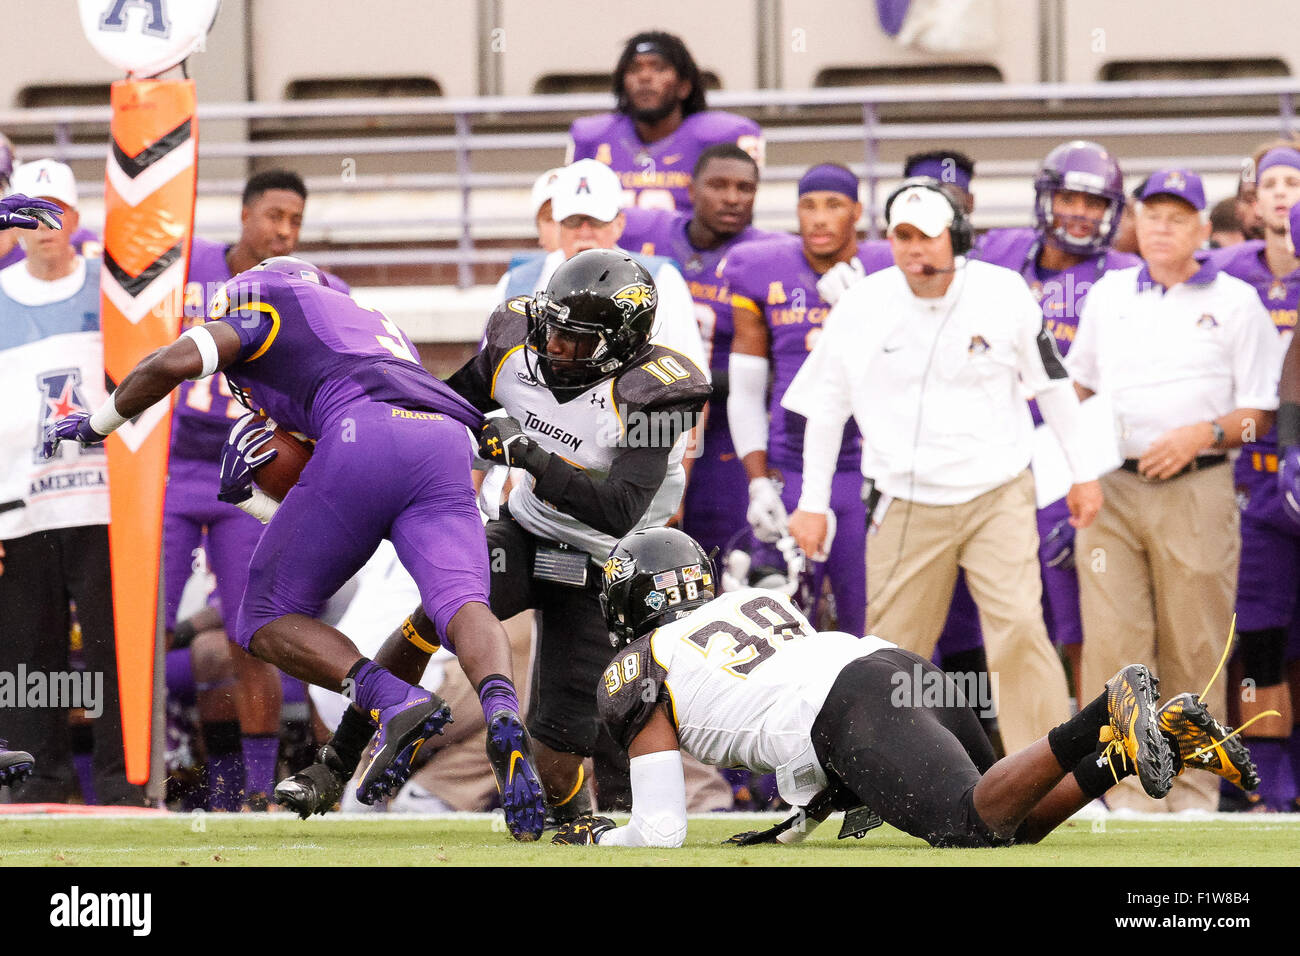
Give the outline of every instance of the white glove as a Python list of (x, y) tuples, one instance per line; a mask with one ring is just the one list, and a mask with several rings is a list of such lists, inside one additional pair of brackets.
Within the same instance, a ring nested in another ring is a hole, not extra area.
[(758, 539), (766, 543), (775, 543), (787, 534), (788, 515), (781, 499), (780, 493), (774, 481), (767, 477), (759, 477), (751, 480), (749, 484), (749, 504), (746, 518)]
[(818, 280), (815, 288), (822, 299), (833, 307), (847, 289), (865, 276), (865, 269), (856, 255), (847, 263), (843, 262), (837, 263)]
[(243, 501), (238, 502), (234, 505), (251, 515), (264, 525), (269, 523), (281, 504), (255, 485), (252, 488), (252, 495)]

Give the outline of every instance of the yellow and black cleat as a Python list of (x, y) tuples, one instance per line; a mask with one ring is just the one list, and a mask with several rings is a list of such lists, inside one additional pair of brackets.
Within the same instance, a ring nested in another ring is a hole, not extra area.
[(1116, 756), (1125, 767), (1130, 761), (1145, 792), (1153, 798), (1162, 798), (1169, 792), (1175, 775), (1173, 746), (1161, 732), (1156, 704), (1159, 695), (1156, 690), (1157, 680), (1144, 664), (1131, 664), (1120, 670), (1106, 685), (1110, 725), (1102, 730), (1102, 740), (1110, 739), (1104, 754), (1111, 760), (1112, 773)]
[(1159, 709), (1159, 728), (1176, 742), (1180, 763), (1179, 773), (1188, 766), (1218, 774), (1245, 791), (1253, 791), (1259, 786), (1260, 780), (1248, 750), (1241, 738), (1214, 718), (1196, 694), (1182, 693), (1171, 699)]

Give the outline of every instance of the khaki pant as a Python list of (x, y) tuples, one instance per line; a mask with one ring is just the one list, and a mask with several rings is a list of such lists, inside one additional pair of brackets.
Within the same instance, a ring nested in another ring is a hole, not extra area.
[(1042, 615), (1037, 526), (1032, 475), (1027, 470), (1008, 483), (961, 505), (932, 506), (894, 500), (867, 550), (869, 596), (867, 614), (869, 632), (927, 658), (931, 656), (949, 609), (959, 566), (965, 570), (967, 583), (978, 607), (1003, 742), (1008, 754), (1024, 748), (1068, 718), (1068, 694), (1063, 667), (1048, 637)]
[[(1240, 549), (1239, 514), (1235, 503), (1231, 466), (1224, 464), (1163, 482), (1150, 482), (1120, 469), (1101, 478), (1106, 504), (1092, 527), (1079, 532), (1077, 553), (1084, 638), (1081, 669), (1084, 688), (1098, 688), (1123, 666), (1134, 662), (1147, 664), (1159, 679), (1162, 701), (1186, 691), (1200, 694), (1213, 674), (1226, 644), (1233, 611)], [(1211, 774), (1189, 769), (1177, 779), (1173, 790), (1162, 802), (1148, 799), (1135, 778), (1128, 778), (1106, 796), (1109, 806), (1159, 812), (1195, 808), (1213, 810), (1217, 808), (1219, 779)], [(1220, 674), (1204, 701), (1214, 715), (1225, 717), (1227, 674)]]

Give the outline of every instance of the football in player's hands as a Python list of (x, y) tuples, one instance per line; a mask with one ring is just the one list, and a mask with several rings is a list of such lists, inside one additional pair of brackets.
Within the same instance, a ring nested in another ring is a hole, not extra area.
[(314, 450), (312, 445), (299, 438), (293, 432), (276, 425), (268, 443), (262, 447), (264, 451), (274, 450), (277, 454), (264, 464), (253, 469), (253, 478), (258, 487), (275, 500), (282, 501), (299, 479)]

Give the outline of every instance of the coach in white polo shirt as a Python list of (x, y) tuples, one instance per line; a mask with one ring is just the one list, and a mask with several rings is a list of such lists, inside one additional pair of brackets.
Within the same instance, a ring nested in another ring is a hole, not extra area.
[[(1082, 686), (1108, 678), (1112, 668), (1133, 660), (1149, 663), (1165, 687), (1203, 689), (1214, 673), (1229, 636), (1240, 551), (1239, 521), (1227, 451), (1269, 431), (1277, 405), (1276, 332), (1255, 291), (1247, 283), (1216, 270), (1199, 250), (1209, 232), (1202, 183), (1193, 171), (1174, 169), (1155, 172), (1142, 190), (1136, 216), (1137, 237), (1144, 266), (1106, 273), (1091, 289), (1066, 363), (1083, 398), (1095, 392), (1108, 395), (1115, 412), (1123, 467), (1101, 478), (1108, 506), (1096, 523), (1077, 537), (1083, 639)], [(1185, 774), (1165, 801), (1156, 802), (1123, 783), (1106, 796), (1108, 804), (1149, 810), (1216, 809), (1218, 786), (1210, 774)], [(1204, 699), (1213, 714), (1224, 718), (1226, 680), (1221, 676)]]
[(933, 181), (919, 180), (894, 192), (885, 209), (895, 266), (864, 278), (847, 290), (827, 318), (823, 332), (782, 402), (806, 418), (803, 491), (789, 530), (806, 552), (816, 552), (823, 538), (834, 462), (845, 420), (853, 413), (863, 434), (863, 472), (884, 495), (874, 514), (880, 526), (868, 545), (868, 631), (927, 657), (933, 652), (961, 566), (980, 611), (990, 672), (998, 678), (999, 724), (1007, 753), (1026, 747), (1067, 715), (1068, 694), (1062, 665), (1048, 639), (1042, 617), (1033, 480), (1029, 472), (1033, 427), (1021, 382), (1037, 397), (1044, 419), (1060, 439), (1075, 478), (1067, 499), (1075, 526), (1088, 525), (1101, 506), (1101, 493), (1078, 437), (1078, 402), (1050, 334), (1044, 332), (1041, 310), (1021, 277), (1009, 269), (963, 258), (971, 240), (969, 222)]

